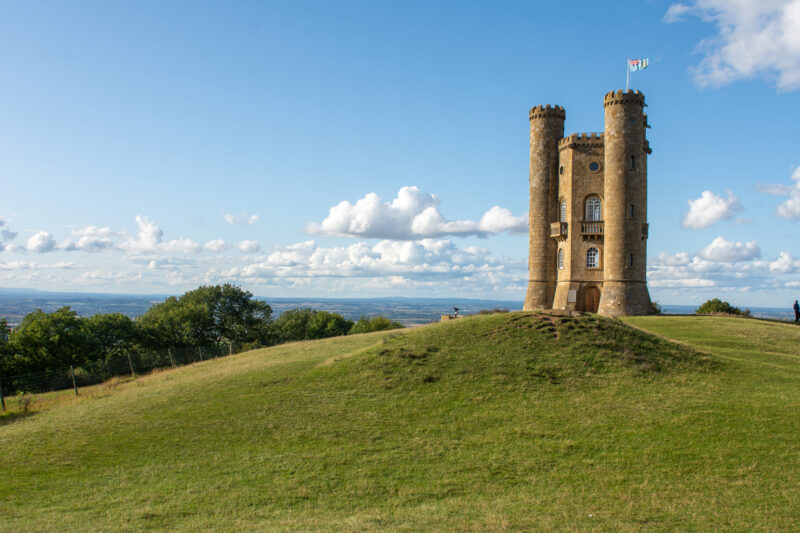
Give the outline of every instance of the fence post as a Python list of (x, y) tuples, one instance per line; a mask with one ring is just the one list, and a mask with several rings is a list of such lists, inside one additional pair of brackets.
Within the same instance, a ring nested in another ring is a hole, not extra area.
[(202, 347), (198, 347), (199, 358), (202, 363), (203, 360), (202, 351)]
[(4, 398), (4, 395), (2, 385), (2, 377), (0, 377), (0, 403), (2, 406), (2, 410), (5, 411), (6, 409)]
[(78, 390), (75, 377), (73, 366), (71, 364), (70, 368), (71, 374), (75, 395), (78, 396)]
[(130, 354), (128, 351), (127, 355), (129, 363), (131, 373), (132, 377), (136, 378), (135, 377), (135, 374), (134, 369), (131, 358)]
[(229, 344), (229, 355), (233, 355), (234, 349), (234, 344), (232, 340)]
[(173, 357), (171, 352), (171, 348), (168, 348), (168, 354), (171, 364), (172, 367), (175, 367), (175, 365)]

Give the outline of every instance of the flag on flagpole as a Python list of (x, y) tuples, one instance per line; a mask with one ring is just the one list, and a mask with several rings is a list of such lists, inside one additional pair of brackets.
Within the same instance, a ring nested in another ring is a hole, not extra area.
[(649, 63), (649, 58), (644, 58), (642, 59), (629, 59), (629, 68), (630, 72), (646, 69)]

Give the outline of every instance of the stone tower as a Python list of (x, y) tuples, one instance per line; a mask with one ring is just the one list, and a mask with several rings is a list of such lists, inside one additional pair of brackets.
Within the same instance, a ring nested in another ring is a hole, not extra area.
[(550, 308), (553, 300), (556, 280), (556, 252), (550, 237), (550, 222), (554, 220), (557, 212), (558, 188), (558, 143), (564, 134), (565, 111), (562, 106), (535, 106), (529, 113), (530, 124), (529, 213), (529, 282), (524, 305), (525, 309)]
[(611, 316), (646, 314), (653, 311), (646, 284), (647, 194), (647, 156), (651, 151), (644, 132), (648, 127), (643, 94), (637, 91), (615, 91), (604, 96), (605, 133), (580, 133), (563, 137), (565, 114), (560, 106), (536, 106), (530, 112), (531, 136), (529, 282), (524, 309), (564, 309), (597, 312)]

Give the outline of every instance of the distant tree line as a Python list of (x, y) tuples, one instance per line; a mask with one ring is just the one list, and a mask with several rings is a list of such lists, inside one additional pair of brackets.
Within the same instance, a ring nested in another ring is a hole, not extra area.
[(304, 308), (288, 310), (274, 320), (271, 306), (235, 285), (202, 286), (179, 297), (171, 297), (153, 306), (135, 320), (120, 313), (99, 314), (89, 317), (81, 317), (67, 306), (49, 313), (37, 309), (25, 316), (17, 328), (10, 329), (6, 319), (0, 319), (0, 376), (16, 375), (61, 369), (71, 366), (97, 369), (134, 354), (172, 349), (210, 349), (233, 343), (237, 351), (265, 347), (281, 343), (398, 328), (403, 326), (384, 317), (362, 318), (355, 322), (335, 313)]

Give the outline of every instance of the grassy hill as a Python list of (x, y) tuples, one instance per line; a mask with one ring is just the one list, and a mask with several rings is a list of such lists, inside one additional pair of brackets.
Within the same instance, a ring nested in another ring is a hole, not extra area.
[(800, 328), (750, 320), (695, 317), (640, 317), (620, 321), (591, 316), (574, 319), (510, 313), (474, 317), (410, 330), (298, 343), (250, 352), (101, 387), (77, 400), (62, 393), (32, 415), (0, 427), (0, 521), (9, 531), (158, 530), (286, 530), (360, 531), (601, 529), (606, 530), (795, 530), (800, 524)]

